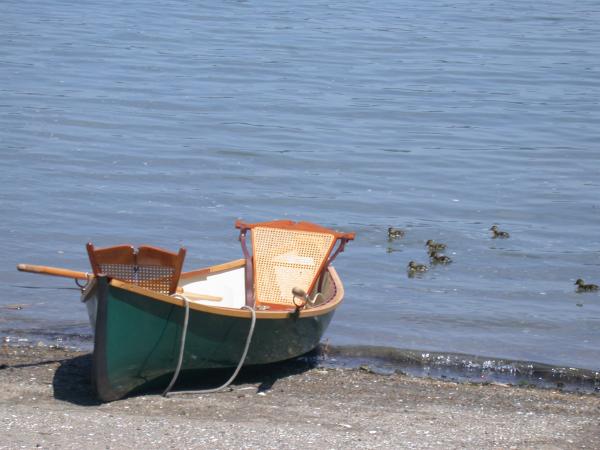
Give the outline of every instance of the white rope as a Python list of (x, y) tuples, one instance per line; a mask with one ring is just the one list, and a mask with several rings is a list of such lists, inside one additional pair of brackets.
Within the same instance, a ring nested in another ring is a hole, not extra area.
[(168, 386), (165, 390), (162, 395), (166, 397), (170, 390), (173, 386), (178, 378), (179, 374), (182, 364), (186, 338), (189, 320), (189, 300), (185, 296), (179, 295), (174, 295), (175, 298), (183, 299), (184, 303), (185, 309), (180, 346), (180, 351), (179, 353), (177, 366), (173, 376)]
[[(178, 391), (171, 394), (202, 394), (218, 392), (227, 387), (234, 381), (242, 367), (247, 355), (255, 327), (256, 319), (256, 313), (253, 307), (244, 305), (241, 309), (248, 309), (251, 313), (251, 325), (247, 336), (243, 353), (235, 370), (231, 377), (222, 385), (216, 388), (201, 390), (194, 390)], [(189, 320), (189, 301), (185, 296), (179, 295), (174, 296), (183, 299), (185, 304), (185, 313), (178, 361), (176, 369), (172, 379), (162, 395), (167, 398), (171, 389), (175, 383), (179, 375), (182, 366), (185, 342)]]

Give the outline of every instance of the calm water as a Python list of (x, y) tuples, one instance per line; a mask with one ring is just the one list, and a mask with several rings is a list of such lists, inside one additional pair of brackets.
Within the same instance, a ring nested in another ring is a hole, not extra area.
[[(195, 2), (4, 1), (0, 21), (0, 336), (90, 346), (87, 316), (71, 281), (15, 272), (18, 261), (87, 270), (84, 244), (90, 240), (101, 246), (126, 242), (188, 248), (187, 270), (241, 257), (234, 220), (302, 219), (358, 234), (335, 264), (346, 285), (346, 302), (338, 312), (326, 336), (332, 344), (380, 346), (447, 353), (455, 352), (600, 370), (600, 294), (575, 294), (575, 278), (600, 284), (600, 7), (596, 1), (443, 1), (284, 2), (264, 1)], [(454, 264), (433, 269), (421, 277), (407, 278), (407, 261), (427, 262), (424, 243), (429, 238), (446, 242)], [(489, 229), (495, 223), (512, 234), (509, 240), (491, 240)], [(387, 226), (407, 229), (406, 238), (388, 243)]]

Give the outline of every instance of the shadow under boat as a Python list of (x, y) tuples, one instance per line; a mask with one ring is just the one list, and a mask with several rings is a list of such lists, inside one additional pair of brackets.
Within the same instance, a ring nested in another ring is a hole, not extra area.
[[(94, 388), (91, 377), (93, 361), (93, 354), (87, 354), (61, 360), (53, 379), (54, 396), (57, 399), (81, 406), (97, 406), (103, 403), (98, 397)], [(235, 380), (230, 386), (230, 390), (243, 385), (256, 385), (256, 393), (269, 391), (275, 386), (278, 380), (294, 375), (302, 374), (320, 365), (321, 351), (317, 349), (302, 356), (286, 361), (242, 368)], [(219, 386), (231, 375), (232, 369), (209, 369), (182, 372), (172, 393), (185, 393), (185, 391), (212, 389)], [(169, 379), (168, 375), (152, 381), (129, 393), (125, 398), (143, 395), (160, 395)]]

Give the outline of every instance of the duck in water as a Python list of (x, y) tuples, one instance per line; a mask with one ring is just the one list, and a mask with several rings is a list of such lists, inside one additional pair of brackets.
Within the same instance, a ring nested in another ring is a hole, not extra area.
[(510, 234), (508, 232), (502, 231), (498, 229), (497, 225), (493, 225), (490, 229), (490, 232), (491, 230), (493, 234), (492, 238), (509, 238), (510, 236)]
[(432, 263), (437, 264), (448, 264), (452, 262), (451, 258), (445, 255), (438, 254), (435, 250), (430, 249), (429, 253), (429, 257), (430, 257)]
[(577, 288), (577, 292), (589, 292), (598, 291), (599, 289), (598, 285), (592, 284), (585, 284), (583, 279), (577, 279), (575, 283), (578, 287)]
[(401, 229), (392, 227), (388, 227), (388, 239), (393, 240), (391, 239), (396, 239), (404, 237), (405, 233), (405, 231)]
[(433, 251), (435, 252), (444, 250), (446, 248), (446, 244), (440, 243), (438, 243), (430, 239), (426, 242), (426, 245), (429, 249), (429, 251)]
[(427, 266), (423, 264), (419, 264), (413, 261), (410, 261), (407, 266), (409, 273), (422, 273), (427, 271), (428, 267)]

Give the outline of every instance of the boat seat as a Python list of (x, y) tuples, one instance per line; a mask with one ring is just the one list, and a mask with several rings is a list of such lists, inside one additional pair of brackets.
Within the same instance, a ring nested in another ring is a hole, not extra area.
[(157, 247), (147, 246), (141, 246), (137, 249), (130, 245), (123, 245), (101, 248), (97, 248), (90, 242), (86, 247), (94, 275), (102, 274), (115, 279), (134, 284), (143, 288), (168, 295), (175, 294), (185, 258), (186, 250), (182, 247), (177, 254)]
[[(258, 308), (262, 306), (278, 310), (296, 309), (292, 288), (299, 288), (310, 294), (316, 286), (321, 275), (334, 258), (343, 250), (346, 243), (354, 238), (354, 233), (342, 233), (308, 222), (296, 222), (285, 220), (249, 224), (239, 220), (234, 224), (240, 231), (240, 240), (246, 261), (246, 305)], [(246, 234), (251, 230), (252, 256), (249, 252), (246, 243)], [(336, 242), (339, 242), (337, 250), (333, 252)]]

